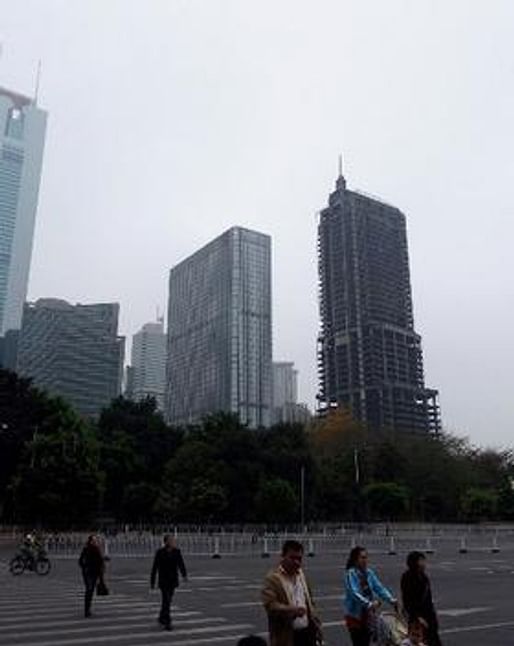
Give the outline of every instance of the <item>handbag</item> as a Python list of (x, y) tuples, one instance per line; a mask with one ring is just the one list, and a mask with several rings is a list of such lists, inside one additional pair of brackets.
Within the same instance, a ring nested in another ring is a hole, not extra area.
[(110, 592), (104, 580), (100, 579), (97, 584), (96, 588), (96, 592), (97, 596), (108, 596)]

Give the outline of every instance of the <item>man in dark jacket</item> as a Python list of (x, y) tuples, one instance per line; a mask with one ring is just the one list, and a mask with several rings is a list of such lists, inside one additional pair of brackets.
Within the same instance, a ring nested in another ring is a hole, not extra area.
[(171, 604), (175, 590), (179, 585), (179, 571), (185, 581), (187, 578), (187, 572), (181, 552), (176, 545), (176, 540), (170, 536), (164, 536), (164, 546), (156, 552), (151, 574), (151, 587), (153, 590), (158, 576), (158, 583), (161, 593), (161, 608), (159, 616), (159, 622), (167, 631), (172, 629), (170, 610)]
[(418, 622), (422, 624), (425, 630), (425, 638), (428, 646), (441, 646), (438, 630), (438, 620), (432, 597), (430, 581), (426, 573), (426, 558), (423, 552), (414, 551), (409, 554), (407, 560), (407, 569), (402, 576), (401, 580), (402, 600), (409, 622)]

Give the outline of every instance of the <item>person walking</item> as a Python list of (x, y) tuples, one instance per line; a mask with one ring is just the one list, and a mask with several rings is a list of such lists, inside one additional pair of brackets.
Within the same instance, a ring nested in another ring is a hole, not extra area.
[(179, 585), (179, 571), (184, 581), (187, 581), (187, 572), (181, 552), (178, 548), (175, 539), (168, 535), (164, 537), (164, 545), (156, 552), (151, 573), (151, 589), (155, 588), (156, 579), (158, 578), (158, 585), (161, 592), (161, 608), (158, 620), (165, 630), (172, 630), (171, 611), (171, 603), (176, 589)]
[(79, 559), (79, 565), (81, 569), (85, 588), (85, 618), (91, 617), (91, 608), (93, 596), (97, 586), (100, 582), (105, 588), (104, 577), (105, 563), (98, 539), (96, 535), (91, 535), (88, 537)]
[(383, 585), (374, 571), (368, 567), (368, 553), (364, 547), (356, 546), (351, 551), (347, 562), (345, 576), (345, 588), (346, 592), (344, 602), (346, 623), (352, 642), (353, 646), (369, 646), (373, 633), (373, 623), (377, 619), (376, 612), (383, 601), (393, 606), (397, 613), (398, 605), (397, 601), (390, 591)]
[(418, 622), (425, 627), (425, 639), (428, 646), (441, 646), (441, 641), (438, 632), (438, 620), (433, 601), (430, 581), (426, 572), (427, 562), (425, 554), (419, 551), (412, 551), (407, 558), (407, 569), (402, 576), (401, 581), (402, 601), (409, 623)]
[(270, 646), (315, 646), (322, 641), (321, 623), (317, 615), (310, 588), (302, 569), (302, 563), (304, 551), (302, 544), (295, 540), (287, 540), (283, 546), (280, 564), (266, 576), (261, 593), (263, 605), (268, 617)]

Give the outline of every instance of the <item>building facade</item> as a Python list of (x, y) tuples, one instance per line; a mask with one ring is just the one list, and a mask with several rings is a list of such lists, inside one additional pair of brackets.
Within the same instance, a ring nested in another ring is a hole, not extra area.
[(135, 401), (139, 401), (148, 397), (155, 398), (159, 410), (164, 411), (164, 402), (167, 342), (163, 321), (147, 323), (133, 336), (131, 354), (131, 365), (127, 373), (127, 396)]
[(349, 407), (356, 418), (373, 428), (386, 428), (409, 431), (440, 431), (440, 422), (436, 391), (425, 388), (421, 339), (414, 329), (413, 313), (405, 216), (401, 211), (376, 199), (348, 189), (341, 173), (327, 205), (320, 213), (318, 229), (318, 250), (321, 327), (318, 347), (320, 388), (318, 396), (319, 409), (321, 413), (335, 406)]
[(119, 304), (105, 304), (73, 305), (58, 299), (41, 299), (36, 302), (25, 304), (21, 330), (18, 337), (17, 372), (22, 376), (33, 378), (34, 385), (66, 400), (83, 416), (96, 416), (121, 393), (124, 355), (124, 338), (118, 335)]
[(34, 100), (0, 87), (0, 337), (10, 330), (20, 329), (24, 302), (26, 297), (31, 257), (46, 128), (46, 112), (37, 107)]
[(272, 393), (271, 260), (271, 240), (269, 236), (235, 226), (173, 268), (170, 273), (169, 287), (167, 368), (165, 405), (168, 422), (175, 424), (195, 423), (210, 413), (225, 412), (237, 414), (242, 423), (254, 428), (271, 425)]

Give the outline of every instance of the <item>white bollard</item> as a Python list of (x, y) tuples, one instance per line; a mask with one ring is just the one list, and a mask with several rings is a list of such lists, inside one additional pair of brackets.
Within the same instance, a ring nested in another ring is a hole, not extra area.
[(466, 554), (468, 551), (466, 542), (466, 538), (463, 536), (461, 539), (459, 551), (460, 554)]
[(314, 543), (313, 539), (311, 538), (310, 537), (308, 544), (308, 557), (313, 557), (315, 556)]
[(213, 560), (214, 559), (219, 559), (221, 558), (220, 549), (220, 540), (217, 536), (214, 540), (214, 551), (212, 555)]
[(433, 554), (434, 552), (434, 548), (433, 550), (431, 539), (427, 537), (426, 542), (425, 553), (429, 555)]
[(396, 555), (396, 551), (395, 540), (394, 536), (391, 536), (390, 539), (389, 549), (388, 554), (389, 555), (391, 556)]
[(268, 545), (268, 540), (269, 539), (265, 538), (263, 540), (263, 550), (261, 556), (263, 558), (269, 558), (270, 556)]
[(498, 542), (498, 537), (497, 533), (496, 533), (493, 538), (493, 543), (492, 548), (491, 550), (493, 554), (499, 553), (501, 551), (500, 550)]

